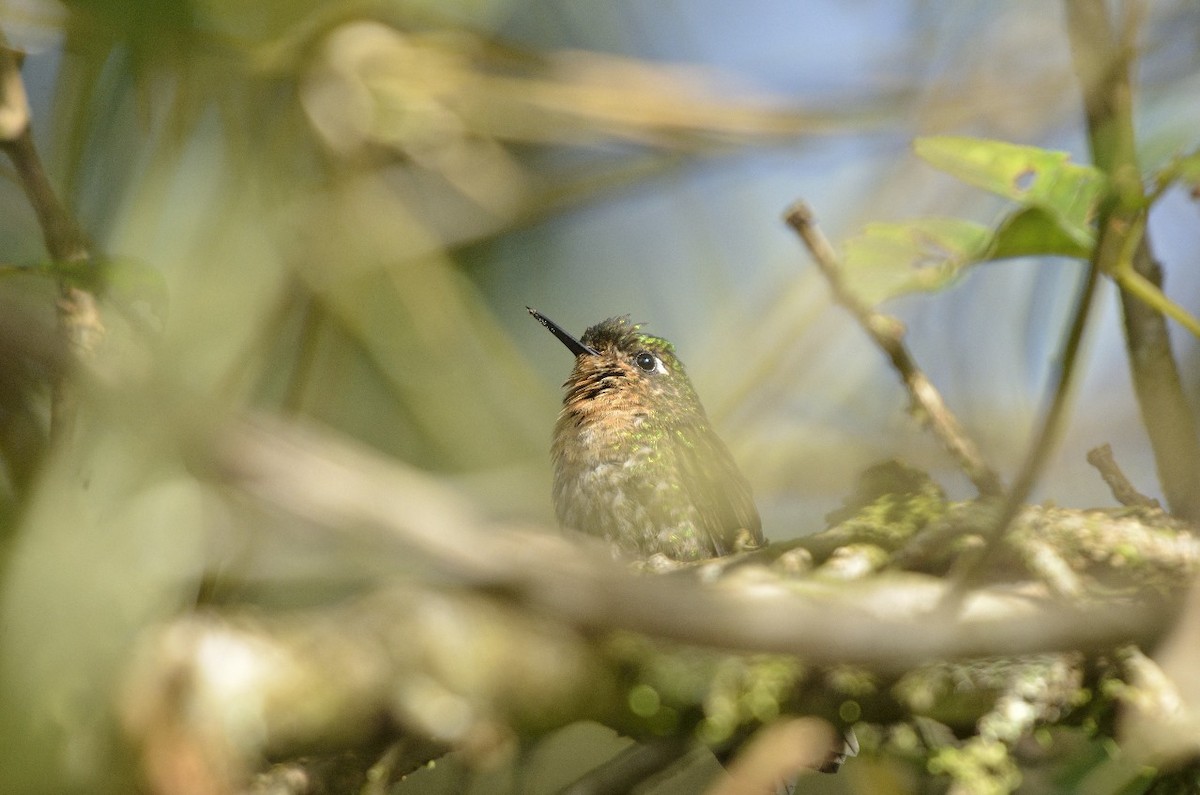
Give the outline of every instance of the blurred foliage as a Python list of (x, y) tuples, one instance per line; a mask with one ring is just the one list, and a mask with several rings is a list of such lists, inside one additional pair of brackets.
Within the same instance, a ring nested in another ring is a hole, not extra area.
[(943, 136), (917, 139), (914, 145), (917, 155), (955, 177), (1018, 203), (1022, 207), (1001, 220), (995, 230), (965, 219), (929, 218), (902, 223), (872, 224), (846, 244), (846, 274), (850, 288), (871, 305), (912, 291), (939, 291), (957, 280), (967, 267), (987, 261), (1030, 256), (1089, 258), (1095, 235), (1093, 227), (1098, 205), (1108, 195), (1105, 176), (1093, 167), (1070, 163), (1067, 154), (998, 141)]
[[(917, 155), (964, 181), (1017, 202), (1022, 208), (1001, 219), (995, 230), (965, 219), (927, 218), (901, 223), (877, 223), (868, 225), (862, 234), (847, 241), (845, 267), (848, 286), (869, 305), (916, 291), (936, 292), (957, 281), (967, 267), (985, 262), (1022, 257), (1061, 257), (1087, 261), (1095, 242), (1094, 224), (1100, 203), (1119, 201), (1102, 172), (1093, 167), (1070, 163), (1067, 154), (1004, 142), (945, 136), (915, 140)], [(1127, 263), (1111, 274), (1123, 287), (1200, 337), (1200, 323), (1191, 313), (1166, 297), (1160, 289), (1135, 276)], [(1169, 183), (1186, 179), (1192, 157), (1181, 157), (1149, 177), (1148, 182), (1162, 187), (1145, 203), (1148, 209)]]
[[(489, 479), (463, 482), (512, 512), (546, 516), (544, 477), (503, 474), (514, 466), (544, 471), (545, 443), (555, 403), (453, 260), (453, 247), (512, 228), (628, 177), (670, 165), (679, 153), (797, 134), (810, 120), (762, 102), (730, 102), (705, 89), (700, 70), (665, 68), (598, 53), (536, 51), (504, 44), (478, 29), (451, 27), (440, 10), (386, 4), (94, 2), (28, 6), (13, 22), (39, 28), (51, 49), (29, 57), (56, 74), (52, 94), (36, 97), (34, 126), (56, 182), (95, 242), (95, 262), (86, 267), (44, 266), (39, 257), (4, 272), (0, 298), (41, 311), (34, 342), (53, 341), (54, 280), (99, 289), (108, 338), (72, 384), (83, 393), (76, 427), (49, 447), (48, 379), (39, 379), (38, 347), (16, 348), (4, 385), (5, 533), (3, 696), (7, 716), (0, 725), (0, 789), (7, 791), (121, 791), (131, 779), (109, 712), (123, 662), (139, 630), (204, 598), (263, 592), (262, 582), (297, 579), (324, 594), (322, 582), (378, 575), (353, 548), (299, 543), (275, 521), (223, 496), (188, 469), (194, 447), (230, 411), (250, 406), (321, 420), (422, 468), (463, 475), (490, 471)], [(616, 140), (626, 145), (584, 173), (540, 170), (532, 146), (605, 147)]]

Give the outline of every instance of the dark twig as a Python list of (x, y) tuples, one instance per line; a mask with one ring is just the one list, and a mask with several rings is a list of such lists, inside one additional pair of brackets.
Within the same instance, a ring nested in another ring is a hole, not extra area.
[[(1135, 51), (1133, 38), (1138, 26), (1128, 19), (1114, 26), (1106, 0), (1066, 0), (1066, 11), (1073, 60), (1082, 86), (1089, 143), (1095, 164), (1109, 176), (1115, 196), (1100, 211), (1096, 263), (1105, 273), (1116, 273), (1127, 257), (1134, 272), (1159, 289), (1164, 279), (1144, 229), (1145, 198), (1136, 156), (1129, 60)], [(1132, 377), (1142, 417), (1154, 452), (1159, 480), (1171, 511), (1182, 519), (1200, 520), (1200, 440), (1171, 349), (1165, 317), (1140, 299), (1123, 289), (1120, 295)], [(1131, 5), (1136, 13), (1141, 4)]]
[(997, 474), (985, 461), (978, 448), (923, 371), (918, 367), (903, 341), (904, 328), (899, 320), (875, 311), (856, 296), (845, 286), (836, 253), (815, 223), (811, 209), (802, 201), (792, 206), (785, 214), (785, 221), (798, 234), (829, 284), (835, 300), (850, 312), (872, 339), (886, 354), (907, 388), (913, 405), (921, 411), (935, 434), (973, 483), (981, 496), (995, 496), (1003, 493), (1003, 486)]
[(1089, 451), (1087, 455), (1088, 463), (1096, 468), (1110, 489), (1115, 499), (1121, 504), (1126, 506), (1152, 508), (1157, 509), (1161, 507), (1158, 501), (1139, 492), (1118, 466), (1113, 456), (1111, 445), (1106, 443)]
[[(21, 55), (0, 38), (0, 147), (12, 161), (20, 184), (37, 216), (47, 251), (56, 263), (66, 265), (87, 264), (91, 258), (86, 240), (78, 224), (60, 201), (47, 176), (33, 140), (28, 102), (20, 72)], [(58, 326), (72, 351), (86, 355), (93, 352), (103, 335), (104, 330), (95, 296), (62, 277), (59, 281)], [(52, 411), (52, 427), (59, 433), (71, 413), (64, 383), (60, 377), (55, 384)]]

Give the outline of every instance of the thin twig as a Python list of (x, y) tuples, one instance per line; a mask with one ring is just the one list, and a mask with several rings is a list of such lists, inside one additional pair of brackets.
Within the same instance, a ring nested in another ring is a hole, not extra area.
[(1078, 293), (1073, 316), (1064, 341), (1056, 378), (1051, 390), (1047, 407), (1035, 432), (1026, 456), (1013, 485), (1006, 495), (998, 518), (986, 535), (984, 544), (972, 554), (965, 554), (953, 581), (940, 606), (944, 610), (955, 609), (973, 586), (1023, 507), (1039, 477), (1051, 452), (1058, 440), (1074, 377), (1080, 347), (1097, 290), (1099, 269), (1094, 258)]
[[(1142, 196), (1133, 149), (1132, 110), (1126, 56), (1118, 46), (1103, 0), (1067, 0), (1068, 26), (1074, 59), (1083, 81), (1087, 122), (1095, 162), (1109, 173), (1116, 186), (1115, 195), (1100, 208), (1098, 239), (1093, 249), (1087, 275), (1079, 293), (1050, 401), (1021, 471), (1007, 496), (999, 519), (978, 552), (966, 558), (942, 607), (951, 607), (972, 587), (1032, 490), (1059, 435), (1082, 338), (1094, 300), (1099, 273), (1115, 273), (1123, 258), (1136, 248), (1140, 253), (1134, 260), (1149, 256), (1145, 236), (1133, 241), (1130, 230), (1139, 228), (1137, 221)], [(1166, 360), (1152, 368), (1156, 378), (1167, 378), (1179, 386), (1162, 316), (1151, 310), (1152, 318), (1145, 315), (1148, 306), (1122, 292), (1129, 335), (1131, 319), (1136, 316), (1141, 329), (1153, 337), (1159, 333), (1149, 327), (1161, 327), (1161, 339), (1154, 344), (1157, 354), (1166, 353)], [(1140, 399), (1144, 390), (1155, 401), (1169, 398), (1169, 390), (1157, 382), (1138, 387)], [(1191, 430), (1191, 443), (1184, 441), (1184, 449), (1195, 445), (1195, 426), (1179, 392), (1187, 428), (1172, 431)], [(1139, 400), (1149, 431), (1156, 420), (1146, 415), (1147, 405)], [(1190, 493), (1177, 504), (1190, 505), (1197, 497)], [(1170, 444), (1180, 456), (1187, 453), (1173, 439)], [(1190, 485), (1195, 483), (1194, 469), (1186, 475)], [(1138, 368), (1137, 355), (1132, 355), (1135, 372)], [(1160, 459), (1160, 477), (1164, 469)]]
[[(928, 413), (936, 433), (960, 463), (983, 495), (994, 496), (1004, 492), (999, 479), (983, 462), (977, 449), (944, 404), (933, 386), (916, 366), (901, 340), (898, 321), (875, 312), (856, 297), (844, 286), (832, 247), (812, 222), (811, 212), (805, 204), (798, 204), (787, 213), (786, 220), (801, 236), (831, 286), (836, 300), (851, 311), (876, 342), (887, 354), (917, 401)], [(946, 593), (941, 607), (947, 608), (957, 604), (974, 583), (978, 568), (994, 551), (1020, 510), (1032, 489), (1057, 436), (1057, 432), (1066, 404), (1077, 354), (1095, 290), (1095, 271), (1093, 267), (1084, 283), (1063, 351), (1061, 368), (1041, 423), (1014, 485), (1008, 492), (996, 523), (986, 535), (985, 544), (973, 555), (965, 555), (954, 584)], [(928, 394), (928, 404), (921, 399)], [(945, 417), (942, 423), (934, 417)]]
[(986, 462), (976, 445), (925, 374), (917, 365), (903, 341), (903, 327), (899, 320), (875, 311), (851, 292), (845, 285), (836, 253), (815, 222), (811, 209), (802, 201), (792, 206), (785, 214), (785, 221), (798, 234), (829, 284), (835, 300), (850, 312), (872, 339), (886, 354), (907, 388), (913, 405), (919, 409), (927, 419), (934, 433), (973, 483), (981, 496), (995, 496), (1003, 493), (1003, 485), (998, 475)]
[(1110, 489), (1115, 499), (1121, 504), (1126, 506), (1152, 508), (1157, 509), (1161, 507), (1158, 500), (1147, 496), (1138, 491), (1117, 464), (1113, 456), (1111, 445), (1106, 443), (1089, 451), (1087, 455), (1088, 463), (1096, 468)]

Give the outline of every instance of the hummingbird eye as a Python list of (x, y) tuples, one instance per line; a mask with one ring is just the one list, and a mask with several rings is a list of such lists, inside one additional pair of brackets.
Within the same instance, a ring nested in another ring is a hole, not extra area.
[(635, 359), (636, 364), (643, 370), (647, 372), (653, 372), (660, 366), (657, 358), (653, 355), (647, 352), (640, 352)]

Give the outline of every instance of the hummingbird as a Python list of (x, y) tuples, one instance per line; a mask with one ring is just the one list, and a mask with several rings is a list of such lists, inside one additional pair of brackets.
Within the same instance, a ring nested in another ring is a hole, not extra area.
[(565, 384), (564, 403), (554, 428), (551, 452), (554, 469), (553, 500), (560, 525), (608, 540), (619, 556), (644, 560), (659, 554), (676, 561), (695, 561), (757, 548), (764, 544), (760, 519), (748, 484), (729, 451), (713, 429), (672, 343), (644, 332), (626, 316), (611, 318), (589, 327), (579, 339), (531, 307), (525, 308), (576, 356), (574, 366)]
[[(765, 543), (750, 487), (723, 441), (716, 435), (671, 342), (645, 333), (626, 316), (611, 318), (589, 327), (579, 339), (531, 307), (525, 308), (575, 356), (575, 364), (566, 382), (563, 406), (555, 425), (551, 452), (554, 468), (553, 500), (560, 525), (606, 539), (620, 556), (644, 560), (659, 554), (676, 561), (695, 561), (762, 547)], [(843, 746), (833, 749), (821, 772), (836, 772), (846, 757), (858, 754), (858, 742), (851, 728), (845, 728)]]

